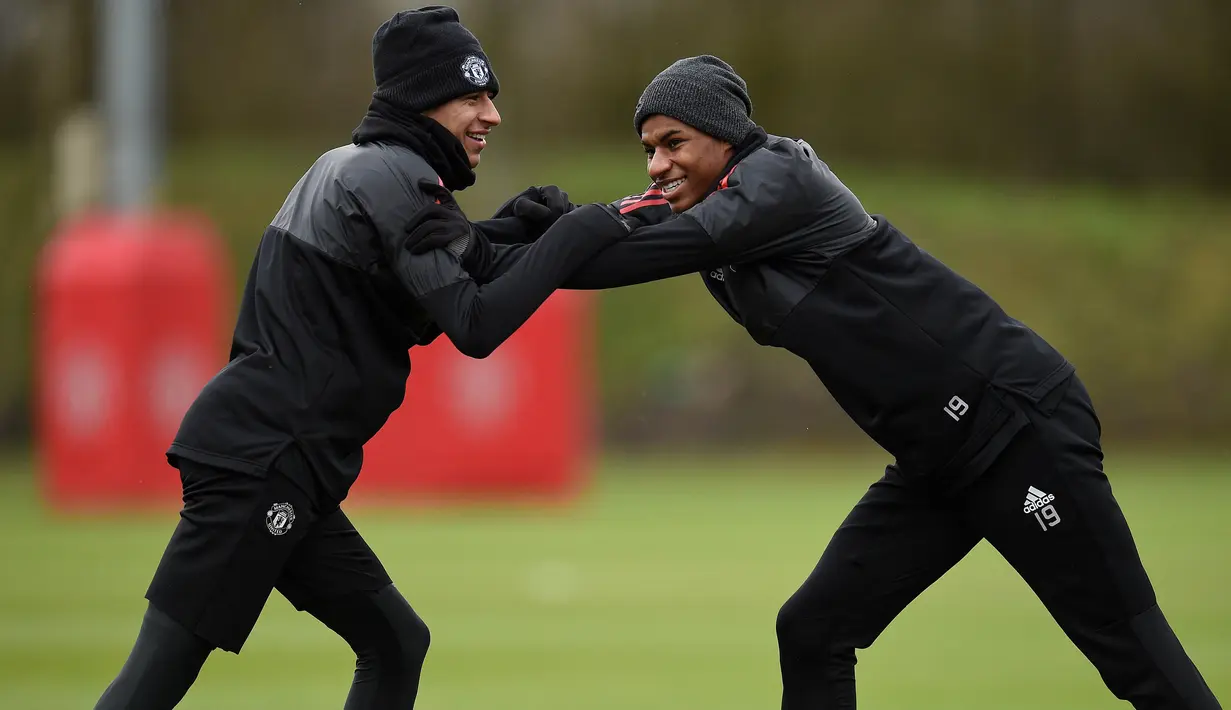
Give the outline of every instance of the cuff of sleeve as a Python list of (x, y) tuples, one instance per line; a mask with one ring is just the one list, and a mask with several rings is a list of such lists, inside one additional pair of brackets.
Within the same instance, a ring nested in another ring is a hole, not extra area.
[[(565, 220), (583, 222), (591, 229), (602, 230), (604, 235), (614, 239), (619, 239), (631, 232), (632, 227), (619, 213), (616, 209), (609, 205), (595, 203), (581, 206), (563, 216), (556, 224), (559, 224)], [(600, 218), (600, 214), (606, 216)]]
[(451, 241), (446, 247), (447, 250), (460, 260), (471, 242), (471, 237), (469, 233)]

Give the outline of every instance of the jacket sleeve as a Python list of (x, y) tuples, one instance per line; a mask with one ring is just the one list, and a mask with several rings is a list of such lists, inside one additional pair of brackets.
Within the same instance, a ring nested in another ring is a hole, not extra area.
[(719, 247), (729, 264), (741, 264), (794, 254), (820, 247), (840, 250), (841, 244), (856, 240), (875, 229), (876, 224), (857, 199), (815, 155), (809, 146), (800, 141), (781, 140), (751, 154), (733, 168), (720, 183), (719, 189), (683, 214), (697, 222)]
[(809, 246), (805, 241), (790, 238), (814, 218), (815, 209), (802, 188), (797, 174), (798, 166), (763, 148), (747, 157), (727, 174), (714, 192), (684, 213), (715, 243), (723, 255), (725, 264), (737, 264), (774, 257)]
[(475, 228), (479, 230), (493, 245), (501, 245), (524, 244), (534, 241), (541, 236), (541, 228), (537, 230), (523, 218), (517, 217), (501, 217), (472, 222)]
[[(713, 240), (694, 221), (672, 217), (663, 222), (636, 228), (623, 239), (611, 245), (582, 265), (563, 282), (562, 288), (578, 290), (604, 289), (638, 284), (715, 268), (725, 263)], [(494, 247), (494, 257), (488, 277), (497, 277), (517, 264), (528, 250), (528, 245)], [(564, 225), (571, 233), (571, 239), (586, 239), (584, 223)]]
[[(684, 213), (673, 216), (665, 203), (637, 209), (639, 227), (581, 267), (563, 283), (566, 289), (602, 289), (636, 284), (791, 254), (815, 247), (835, 233), (847, 234), (875, 226), (852, 195), (833, 179), (822, 183), (811, 172), (822, 168), (802, 155), (802, 147), (773, 151), (761, 148), (742, 160), (721, 181), (718, 189)], [(497, 247), (491, 273), (499, 273), (520, 259), (520, 247)], [(832, 213), (840, 221), (831, 225), (826, 217)], [(815, 186), (831, 184), (836, 188), (820, 190)]]
[(438, 249), (415, 256), (404, 245), (396, 245), (391, 257), (399, 278), (431, 318), (463, 354), (477, 358), (486, 357), (520, 327), (578, 266), (627, 234), (627, 229), (601, 206), (593, 205), (580, 208), (562, 217), (534, 244), (524, 246), (520, 258), (505, 271), (482, 285), (465, 272), (457, 256), (449, 249)]

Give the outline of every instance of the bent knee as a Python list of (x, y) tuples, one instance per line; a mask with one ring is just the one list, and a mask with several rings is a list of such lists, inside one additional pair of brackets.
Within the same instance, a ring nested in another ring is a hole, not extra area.
[(775, 628), (780, 647), (794, 649), (825, 649), (836, 650), (855, 646), (854, 640), (847, 638), (842, 621), (844, 612), (838, 605), (828, 604), (816, 599), (804, 600), (798, 596), (794, 596), (780, 607), (776, 619)]
[(428, 626), (396, 588), (391, 584), (377, 593), (375, 601), (387, 622), (391, 638), (389, 643), (379, 644), (376, 650), (383, 655), (397, 655), (403, 662), (421, 664), (427, 653), (431, 638)]
[(805, 605), (796, 597), (792, 597), (780, 607), (776, 619), (775, 626), (776, 634), (780, 644), (792, 644), (801, 643), (810, 638), (815, 640), (824, 627), (823, 614), (823, 609), (818, 609), (813, 605)]
[(412, 616), (403, 624), (399, 627), (398, 634), (408, 655), (414, 656), (421, 662), (426, 655), (430, 645), (431, 638), (429, 629), (425, 622), (416, 614), (412, 611)]

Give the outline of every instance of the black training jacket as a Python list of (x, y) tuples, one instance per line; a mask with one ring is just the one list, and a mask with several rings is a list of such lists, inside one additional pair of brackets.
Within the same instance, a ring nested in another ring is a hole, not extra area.
[(167, 456), (174, 466), (180, 458), (260, 476), (289, 445), (298, 445), (311, 468), (302, 484), (315, 487), (324, 500), (341, 501), (360, 470), (363, 446), (402, 402), (410, 366), (408, 348), (429, 343), (443, 331), (463, 354), (484, 358), (519, 327), (580, 264), (627, 233), (608, 206), (586, 206), (565, 216), (536, 242), (522, 250), (518, 262), (481, 286), (469, 277), (454, 252), (443, 248), (412, 256), (405, 243), (417, 211), (431, 199), (418, 184), (422, 179), (436, 185), (440, 178), (418, 154), (391, 143), (341, 146), (322, 155), (297, 183), (263, 235), (245, 287), (228, 363), (204, 388), (186, 414)]
[[(674, 217), (656, 189), (614, 204), (630, 218), (648, 223), (596, 256), (565, 281), (565, 288), (594, 289), (627, 285), (699, 271), (712, 296), (760, 344), (784, 348), (807, 361), (838, 403), (868, 435), (889, 452), (908, 475), (931, 476), (942, 490), (962, 485), (979, 474), (1025, 422), (1018, 399), (1036, 403), (1072, 373), (1073, 367), (1038, 335), (1008, 315), (986, 293), (917, 246), (883, 217), (870, 215), (805, 141), (769, 136), (744, 147), (714, 191), (692, 208)], [(502, 247), (495, 274), (516, 264), (526, 247)]]

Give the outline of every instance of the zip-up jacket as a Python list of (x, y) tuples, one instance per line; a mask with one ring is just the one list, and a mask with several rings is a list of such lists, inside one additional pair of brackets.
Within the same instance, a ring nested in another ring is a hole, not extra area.
[[(559, 231), (549, 230), (500, 275), (477, 284), (463, 268), (454, 250), (438, 249), (411, 255), (407, 239), (420, 208), (436, 199), (420, 188), (420, 181), (438, 184), (440, 179), (424, 159), (407, 148), (391, 144), (346, 145), (324, 153), (300, 179), (264, 233), (246, 282), (228, 364), (208, 382), (184, 417), (167, 457), (174, 466), (182, 458), (253, 475), (263, 475), (287, 446), (298, 446), (311, 469), (311, 480), (299, 482), (329, 500), (340, 503), (360, 470), (363, 446), (402, 403), (410, 369), (409, 348), (430, 343), (443, 331), (460, 351), (472, 357), (485, 357), (527, 320), (577, 266), (628, 233), (604, 204), (580, 208), (558, 220)], [(466, 221), (458, 218), (459, 244), (470, 235)]]
[[(714, 298), (759, 344), (783, 348), (806, 360), (842, 409), (910, 475), (932, 477), (940, 489), (959, 487), (980, 474), (1026, 422), (1020, 408), (1023, 400), (1037, 404), (1074, 371), (1071, 365), (1039, 335), (1005, 313), (984, 291), (920, 248), (882, 216), (871, 216), (806, 142), (758, 133), (762, 138), (742, 147), (713, 191), (690, 209), (673, 216), (657, 189), (613, 205), (644, 225), (594, 258), (563, 282), (566, 289), (610, 288), (698, 272)], [(525, 247), (500, 247), (495, 274), (517, 262)]]

